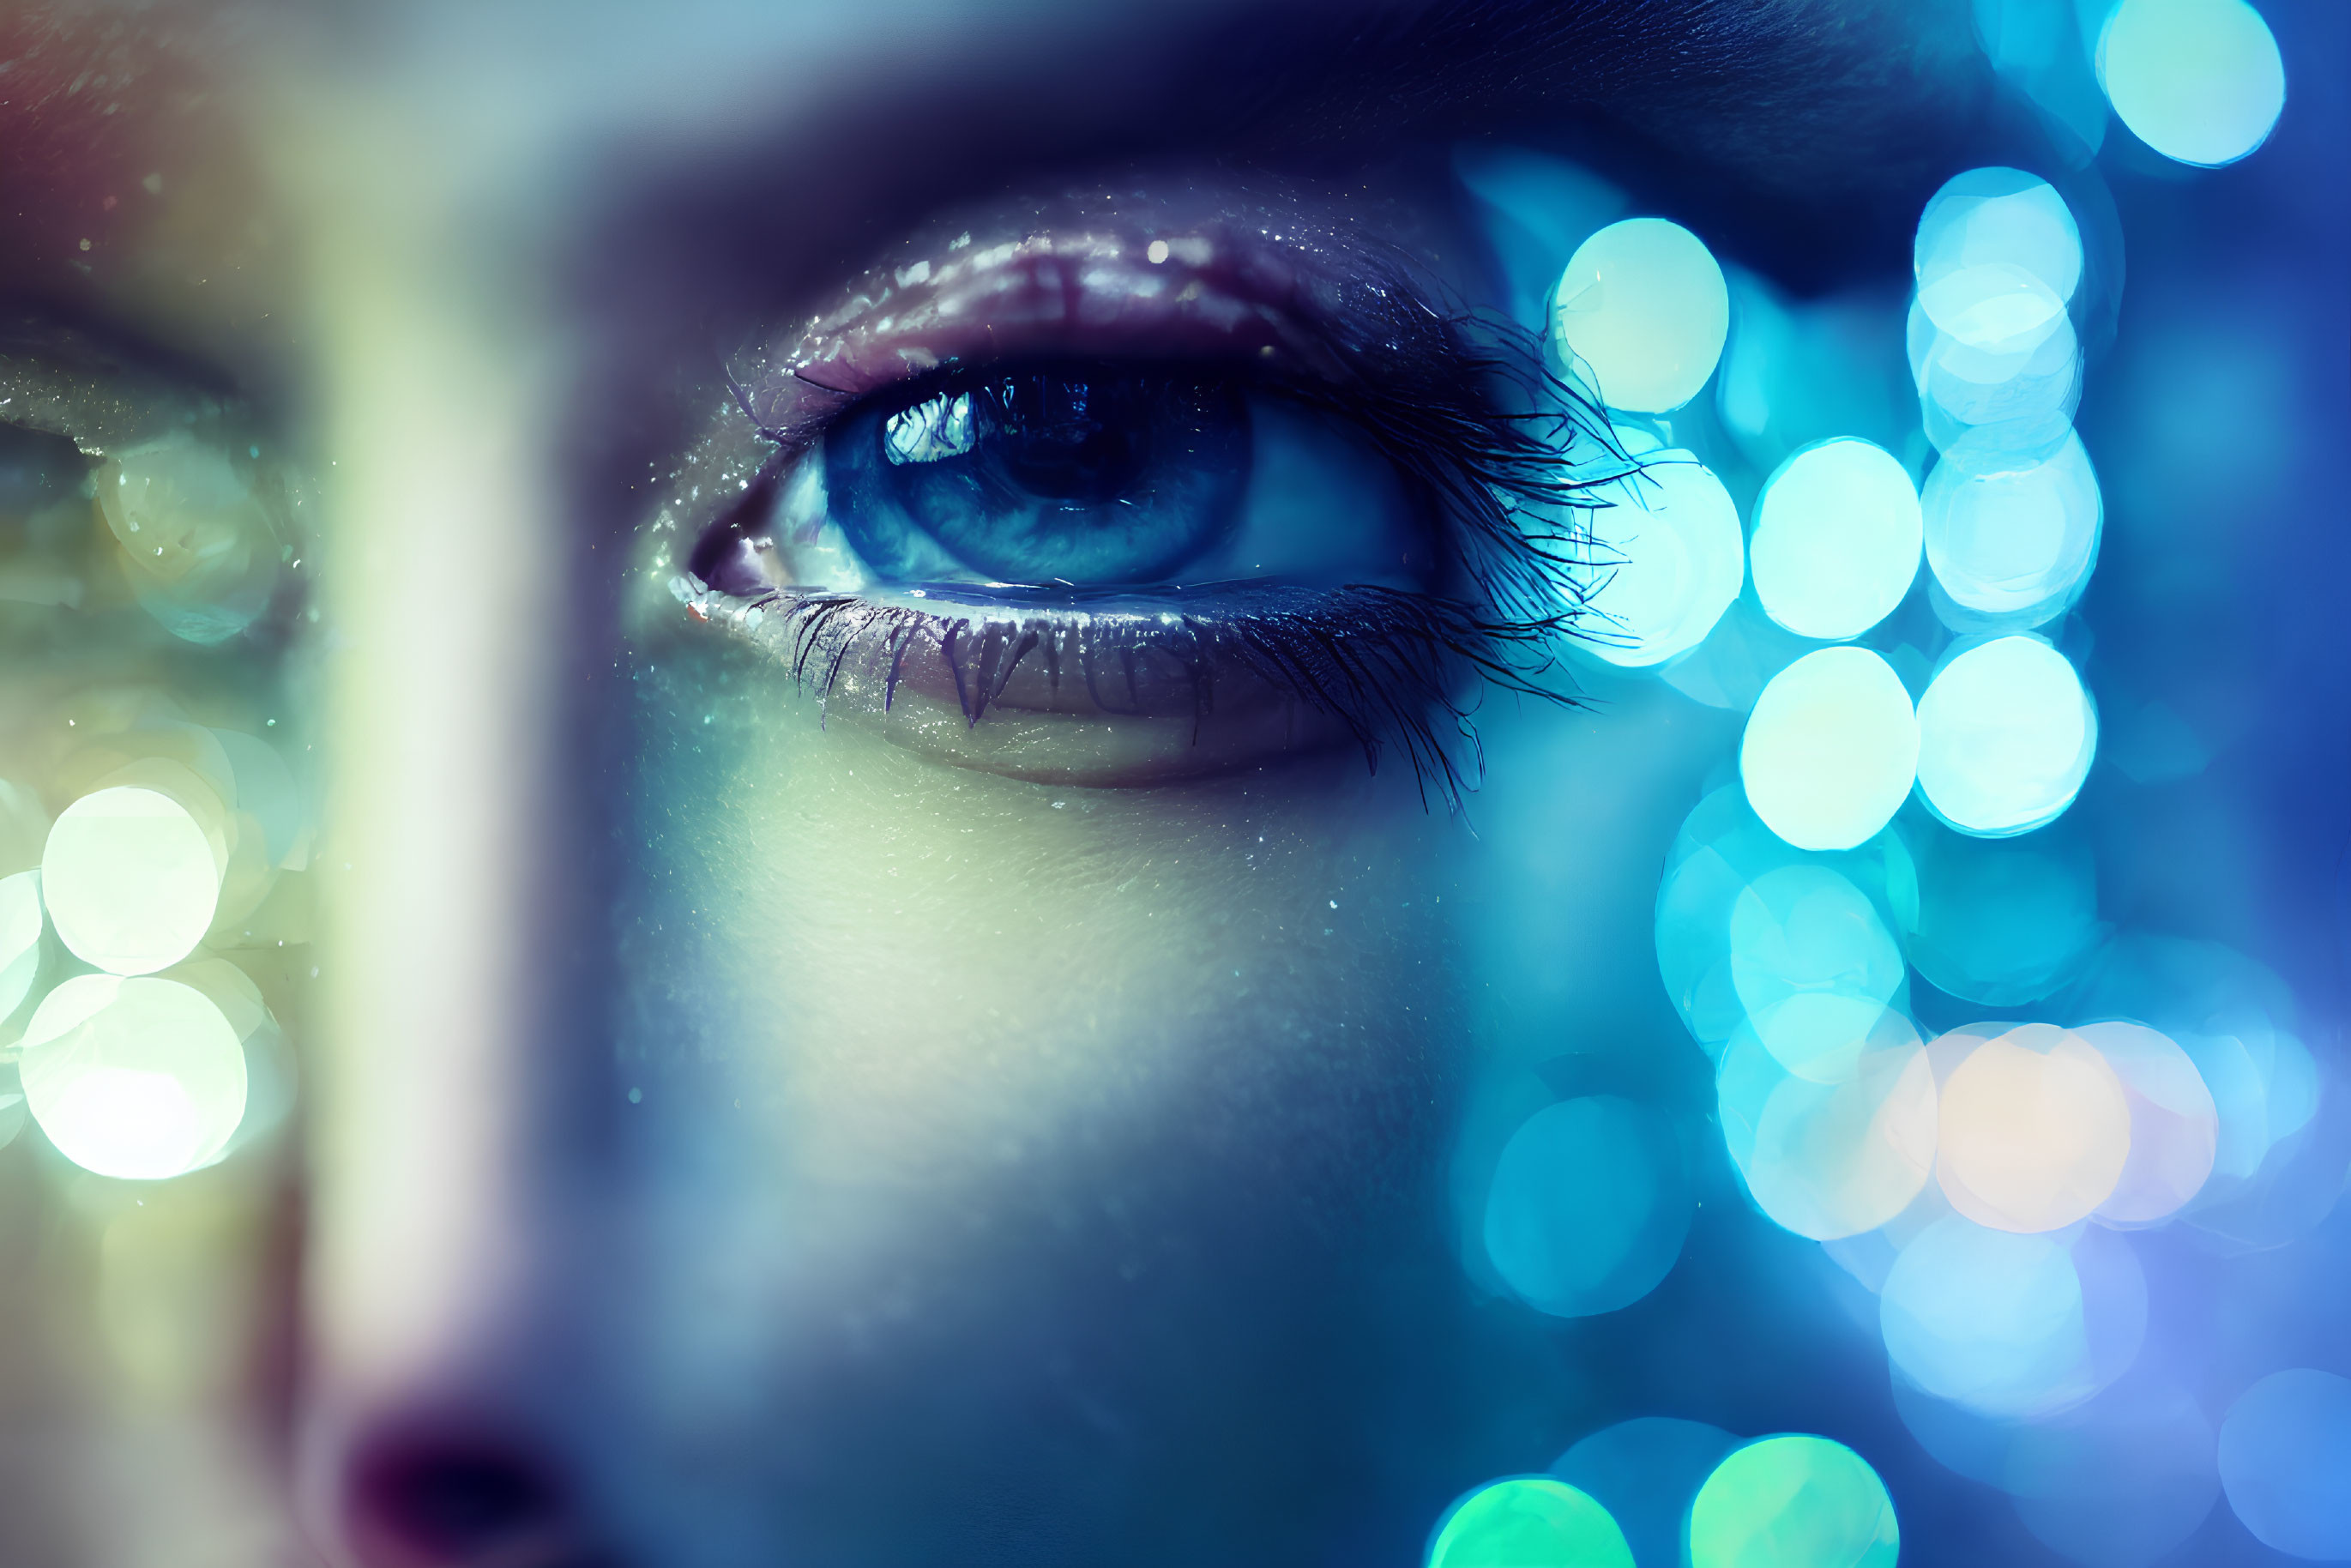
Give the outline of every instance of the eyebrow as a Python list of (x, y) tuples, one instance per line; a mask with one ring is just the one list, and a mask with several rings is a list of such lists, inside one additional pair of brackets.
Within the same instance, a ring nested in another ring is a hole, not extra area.
[(634, 292), (664, 273), (698, 298), (753, 292), (778, 300), (820, 292), (935, 207), (1085, 164), (1188, 157), (1248, 164), (1338, 167), (1416, 144), (1493, 135), (1575, 152), (1629, 171), (1648, 195), (1702, 205), (1741, 232), (1767, 271), (1802, 272), (1833, 232), (1848, 269), (1886, 261), (1923, 199), (1981, 130), (1991, 90), (1962, 0), (1452, 0), (1404, 4), (1218, 3), (1165, 8), (1113, 29), (1072, 25), (1068, 37), (966, 16), (948, 40), (916, 54), (848, 60), (830, 89), (795, 97), (764, 124), (736, 122), (723, 140), (654, 161), (615, 156), (634, 195), (615, 204), (591, 254), (601, 283)]

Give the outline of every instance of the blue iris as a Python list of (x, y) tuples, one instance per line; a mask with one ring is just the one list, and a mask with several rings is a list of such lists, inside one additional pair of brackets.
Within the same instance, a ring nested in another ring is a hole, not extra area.
[(857, 555), (878, 578), (897, 582), (968, 579), (997, 582), (1136, 585), (1163, 583), (1225, 540), (1234, 529), (1251, 465), (1250, 421), (1246, 398), (1233, 382), (1076, 364), (986, 371), (906, 405), (868, 404), (841, 420), (826, 442), (825, 476), (830, 508)]

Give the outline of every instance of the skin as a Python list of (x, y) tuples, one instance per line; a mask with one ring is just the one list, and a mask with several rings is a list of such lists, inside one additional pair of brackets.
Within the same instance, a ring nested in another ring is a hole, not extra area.
[[(1571, 1354), (1461, 1281), (1457, 1196), (1555, 1040), (1655, 1024), (1606, 1012), (1607, 977), (1641, 963), (1658, 857), (1729, 732), (1651, 694), (1545, 727), (1497, 715), (1492, 732), (1596, 832), (1506, 868), (1395, 769), (1334, 749), (1135, 789), (1007, 778), (819, 714), (783, 671), (645, 589), (640, 536), (719, 402), (704, 350), (707, 316), (807, 308), (963, 187), (1112, 148), (1154, 157), (1199, 139), (1173, 67), (1235, 15), (1196, 5), (1125, 19), (931, 8), (883, 37), (809, 13), (579, 18), (538, 73), (539, 11), (487, 18), (427, 6), (365, 21), (206, 10), (127, 44), (141, 80), (217, 83), (200, 113), (155, 86), (120, 150), (57, 178), (64, 205), (168, 157), (162, 198), (108, 208), (84, 275), (60, 219), (16, 253), (22, 293), (77, 298), (271, 390), (329, 493), (327, 716), (337, 756), (326, 1020), (318, 1031), (298, 1493), (329, 1560), (376, 1565), (1403, 1562), (1458, 1490), (1593, 1424), (1618, 1341)], [(1943, 105), (1916, 103), (1865, 159), (1843, 122), (1800, 117), (1743, 141), (1654, 81), (1595, 69), (1584, 102), (1629, 135), (1687, 110), (1703, 169), (1761, 191), (1787, 168), (1828, 169), (1828, 201), (1899, 207)], [(1476, 297), (1427, 174), (1395, 174), (1394, 236)], [(1556, 889), (1549, 946), (1468, 924), (1507, 874)], [(1800, 6), (1883, 36), (1929, 58), (1949, 47), (1952, 12)], [(1360, 162), (1423, 170), (1466, 112), (1444, 107)], [(1348, 93), (1308, 86), (1249, 134), (1301, 141)], [(902, 128), (1005, 110), (998, 143), (932, 147)], [(1721, 1263), (1659, 1311), (1693, 1328), (1738, 1271)], [(1256, 23), (1311, 32), (1361, 8), (1297, 5)], [(1499, 1015), (1545, 1042), (1474, 1059)], [(767, 203), (786, 215), (703, 232), (696, 218)], [(1593, 12), (1670, 33), (1693, 13)], [(1694, 1098), (1694, 1073), (1658, 1068), (1646, 1090)], [(1544, 58), (1574, 77), (1574, 37)]]

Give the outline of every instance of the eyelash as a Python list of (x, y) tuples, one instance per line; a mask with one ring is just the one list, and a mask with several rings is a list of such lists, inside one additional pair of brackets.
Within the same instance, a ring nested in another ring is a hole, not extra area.
[[(1187, 672), (1196, 726), (1213, 710), (1217, 669), (1229, 662), (1343, 724), (1374, 773), (1389, 748), (1404, 753), (1426, 808), (1433, 793), (1457, 812), (1484, 773), (1470, 675), (1510, 692), (1571, 707), (1581, 700), (1554, 675), (1559, 639), (1580, 636), (1601, 553), (1576, 514), (1611, 504), (1593, 492), (1637, 471), (1594, 402), (1543, 368), (1538, 340), (1511, 321), (1479, 310), (1435, 311), (1407, 288), (1353, 284), (1338, 314), (1352, 329), (1320, 376), (1253, 376), (1259, 385), (1353, 423), (1388, 459), (1408, 493), (1436, 517), (1467, 590), (1460, 599), (1364, 586), (1318, 591), (1270, 585), (1221, 591), (1189, 609), (1171, 596), (1153, 614), (955, 613), (819, 591), (775, 590), (747, 600), (713, 592), (695, 607), (774, 650), (799, 685), (827, 700), (848, 666), (887, 659), (886, 709), (907, 651), (926, 632), (940, 638), (967, 723), (976, 725), (1020, 660), (1040, 653), (1054, 683), (1066, 664), (1092, 679), (1096, 659), (1159, 655)], [(691, 570), (701, 583), (708, 541), (764, 531), (785, 474), (813, 444), (762, 428), (779, 448), (739, 504), (706, 531)]]

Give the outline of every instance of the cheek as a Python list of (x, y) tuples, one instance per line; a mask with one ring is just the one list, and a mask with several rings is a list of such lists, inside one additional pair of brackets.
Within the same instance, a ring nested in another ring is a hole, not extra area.
[[(628, 1208), (645, 1217), (627, 1364), (656, 1423), (667, 1408), (698, 1438), (726, 1428), (746, 1471), (838, 1484), (838, 1500), (784, 1511), (805, 1531), (935, 1440), (1003, 1448), (1007, 1466), (1065, 1463), (1061, 1421), (1102, 1419), (1211, 1450), (1280, 1384), (1372, 1389), (1364, 1276), (1403, 1253), (1432, 1258), (1448, 1080), (1460, 1041), (1442, 852), (1458, 828), (1422, 810), (1409, 779), (1367, 779), (1360, 760), (1184, 789), (1113, 791), (1056, 788), (940, 766), (849, 726), (824, 729), (772, 669), (716, 643), (663, 651), (637, 677), (632, 883), (622, 910), (624, 1019), (616, 1083)], [(1110, 1414), (1072, 1415), (1059, 1389), (1076, 1378)], [(1040, 1421), (1053, 1431), (1033, 1447), (956, 1428), (1010, 1433)]]
[(1280, 1167), (1283, 1183), (1322, 1203), (1417, 1153), (1457, 1030), (1438, 851), (1451, 826), (1423, 812), (1407, 779), (1365, 779), (1359, 758), (1154, 790), (1093, 790), (1029, 783), (932, 763), (847, 725), (826, 728), (770, 668), (726, 647), (674, 653), (641, 678), (636, 837), (643, 848), (623, 949), (633, 1031), (622, 1049), (654, 1178), (677, 1147), (723, 1159), (743, 1188), (856, 1198), (852, 1250), (882, 1246), (873, 1214), (916, 1232), (956, 1226), (1002, 1187), (1071, 1179), (1243, 1185)]
[(846, 725), (820, 730), (810, 705), (765, 665), (724, 647), (673, 652), (639, 678), (638, 872), (623, 945), (636, 1030), (622, 1053), (664, 1084), (639, 1121), (696, 1120), (694, 1138), (724, 1144), (778, 1179), (935, 1198), (977, 1180), (1123, 1140), (1160, 1146), (1273, 1138), (1297, 1155), (1351, 1167), (1388, 1157), (1393, 1137), (1338, 1137), (1322, 1125), (1334, 1101), (1362, 1102), (1376, 1122), (1398, 1101), (1420, 1104), (1454, 1032), (1440, 851), (1451, 826), (1423, 812), (1407, 779), (1367, 780), (1356, 758), (1152, 790), (1100, 790), (1029, 783), (932, 763)]

